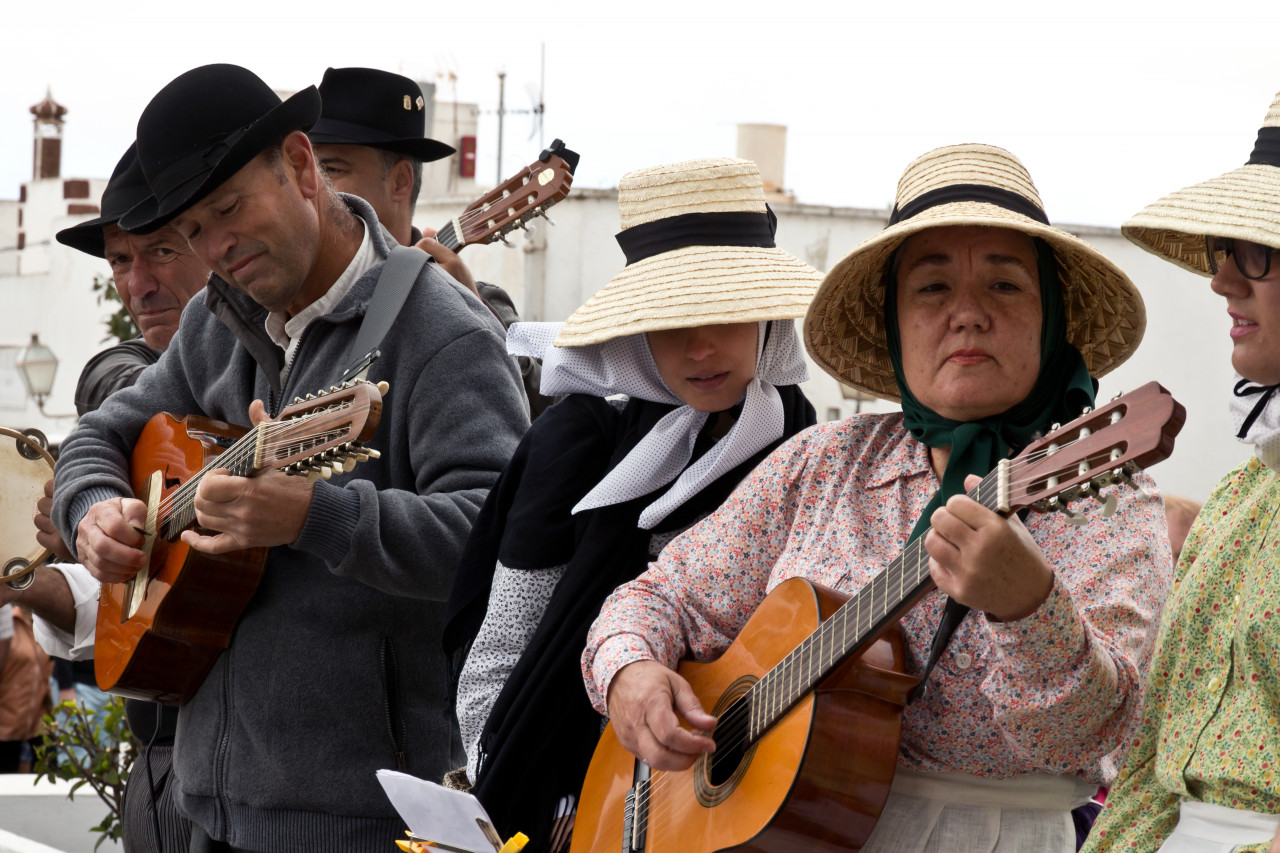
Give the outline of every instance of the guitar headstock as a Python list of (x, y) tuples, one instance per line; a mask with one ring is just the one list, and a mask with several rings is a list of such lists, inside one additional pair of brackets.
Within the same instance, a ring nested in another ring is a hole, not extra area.
[(565, 198), (570, 190), (579, 155), (565, 147), (561, 140), (557, 139), (534, 162), (472, 203), (451, 223), (461, 246), (470, 244), (495, 242), (517, 228), (523, 227), (535, 216), (545, 216), (545, 210)]
[(364, 444), (376, 431), (382, 408), (382, 396), (389, 391), (385, 382), (375, 384), (362, 380), (353, 380), (296, 399), (282, 411), (278, 421), (259, 426), (256, 467), (272, 466), (290, 474), (305, 475), (312, 481), (352, 470), (357, 463), (378, 456), (378, 452)]
[(1063, 511), (1073, 522), (1082, 523), (1083, 517), (1068, 509), (1071, 503), (1087, 497), (1102, 503), (1107, 516), (1115, 507), (1114, 495), (1104, 497), (1099, 490), (1117, 484), (1138, 488), (1131, 478), (1140, 470), (1167, 458), (1173, 452), (1174, 440), (1185, 420), (1185, 409), (1158, 383), (1150, 382), (1063, 426), (1055, 429), (1023, 450), (1015, 459), (1002, 464), (1008, 475), (1001, 504), (1011, 512), (1027, 507), (1040, 512)]

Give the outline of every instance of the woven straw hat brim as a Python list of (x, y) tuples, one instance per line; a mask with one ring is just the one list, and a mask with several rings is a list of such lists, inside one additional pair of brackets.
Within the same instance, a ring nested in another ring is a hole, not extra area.
[(1123, 224), (1120, 230), (1128, 239), (1146, 250), (1193, 272), (1207, 276), (1212, 275), (1205, 247), (1205, 236), (1242, 239), (1280, 248), (1280, 170), (1272, 166), (1256, 164), (1241, 167), (1218, 177), (1175, 192), (1146, 207)]
[(804, 316), (823, 274), (779, 248), (693, 246), (656, 254), (628, 266), (571, 315), (553, 343), (558, 347), (593, 345), (637, 333), (707, 325), (790, 319)]
[(883, 323), (884, 271), (893, 252), (911, 235), (930, 228), (964, 225), (1009, 228), (1043, 239), (1054, 248), (1064, 293), (1067, 339), (1079, 349), (1092, 376), (1101, 377), (1128, 359), (1141, 341), (1146, 324), (1145, 309), (1140, 294), (1126, 275), (1093, 247), (1070, 234), (994, 204), (978, 202), (960, 202), (938, 205), (881, 231), (861, 243), (827, 273), (805, 319), (806, 349), (817, 364), (838, 381), (886, 400), (900, 402)]

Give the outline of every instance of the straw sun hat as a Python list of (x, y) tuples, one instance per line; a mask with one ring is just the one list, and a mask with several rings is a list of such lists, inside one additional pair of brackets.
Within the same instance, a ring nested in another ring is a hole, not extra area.
[(754, 162), (734, 159), (703, 159), (661, 166), (628, 173), (619, 183), (620, 242), (628, 265), (568, 318), (554, 342), (557, 347), (586, 346), (644, 332), (704, 325), (802, 318), (823, 275), (790, 254), (775, 247), (773, 235), (776, 221), (766, 206), (760, 172)]
[(1094, 248), (1071, 234), (1050, 226), (1034, 184), (1021, 162), (1006, 150), (988, 145), (968, 144), (934, 149), (908, 165), (899, 183), (895, 207), (887, 227), (855, 248), (826, 275), (805, 320), (805, 336), (808, 353), (827, 372), (844, 383), (887, 400), (900, 400), (887, 347), (883, 318), (886, 267), (894, 251), (910, 236), (928, 228), (969, 225), (1010, 228), (1044, 240), (1054, 248), (1063, 290), (1068, 341), (1078, 347), (1091, 374), (1101, 376), (1125, 361), (1136, 350), (1145, 329), (1145, 309), (1139, 293), (1126, 275)]
[(1122, 233), (1130, 240), (1148, 251), (1194, 272), (1207, 276), (1212, 274), (1205, 247), (1205, 236), (1241, 239), (1280, 248), (1280, 97), (1279, 93), (1268, 110), (1258, 134), (1256, 144), (1246, 164), (1221, 176), (1175, 192), (1146, 207), (1122, 225)]

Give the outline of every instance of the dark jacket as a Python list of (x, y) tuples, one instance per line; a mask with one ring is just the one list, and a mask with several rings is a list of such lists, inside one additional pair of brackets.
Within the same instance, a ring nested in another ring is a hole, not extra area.
[(161, 354), (149, 346), (140, 338), (123, 341), (93, 356), (82, 371), (75, 392), (75, 404), (77, 413), (81, 416), (97, 409), (112, 393), (132, 385), (145, 368), (155, 363)]
[[(295, 544), (271, 548), (261, 586), (242, 616), (229, 647), (195, 695), (180, 711), (175, 761), (179, 807), (215, 839), (252, 850), (290, 849), (300, 844), (324, 853), (382, 852), (403, 827), (374, 778), (378, 768), (398, 768), (424, 778), (438, 778), (463, 759), (439, 644), (444, 604), (463, 545), (480, 506), (528, 423), (516, 368), (505, 351), (501, 327), (488, 311), (429, 263), (423, 269), (367, 377), (391, 385), (372, 444), (382, 456), (316, 485), (305, 528)], [(331, 385), (340, 373), (377, 279), (380, 265), (360, 278), (336, 308), (304, 331), (286, 386), (280, 388), (281, 353), (262, 328), (266, 311), (216, 277), (187, 307), (175, 340), (155, 366), (84, 419), (63, 445), (53, 518), (67, 538), (94, 499), (128, 493), (125, 457), (152, 411), (167, 410), (244, 423), (249, 402), (260, 397), (274, 414), (291, 398)], [(389, 252), (372, 210), (359, 198), (343, 197), (368, 224), (378, 254)]]

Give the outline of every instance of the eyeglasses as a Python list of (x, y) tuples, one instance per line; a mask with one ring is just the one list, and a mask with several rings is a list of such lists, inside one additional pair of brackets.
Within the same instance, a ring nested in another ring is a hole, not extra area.
[(1206, 249), (1211, 270), (1216, 276), (1225, 264), (1228, 257), (1235, 257), (1236, 267), (1245, 278), (1255, 280), (1264, 278), (1269, 273), (1271, 254), (1277, 250), (1265, 245), (1250, 241), (1216, 237), (1205, 237)]

